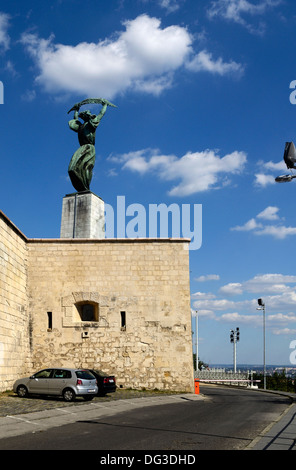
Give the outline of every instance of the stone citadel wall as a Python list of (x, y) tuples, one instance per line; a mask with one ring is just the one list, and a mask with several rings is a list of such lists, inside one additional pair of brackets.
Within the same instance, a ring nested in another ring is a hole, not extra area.
[(139, 388), (193, 391), (193, 373), (189, 273), (189, 241), (181, 239), (27, 239), (1, 212), (0, 225), (0, 391), (10, 389), (15, 379), (44, 367), (52, 366), (95, 367), (116, 375), (118, 384), (126, 387)]
[(28, 256), (27, 243), (27, 239), (0, 210), (0, 391), (9, 389), (16, 377), (25, 373), (30, 365), (30, 348), (32, 344), (32, 333), (30, 317), (27, 307), (27, 262)]

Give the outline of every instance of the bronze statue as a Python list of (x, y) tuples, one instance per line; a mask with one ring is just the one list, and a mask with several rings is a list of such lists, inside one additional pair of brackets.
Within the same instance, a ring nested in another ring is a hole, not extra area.
[[(69, 128), (78, 133), (78, 138), (80, 146), (73, 155), (69, 165), (68, 173), (74, 188), (79, 192), (90, 190), (90, 184), (92, 177), (92, 173), (95, 162), (95, 133), (98, 126), (106, 111), (108, 106), (116, 107), (115, 105), (104, 99), (98, 98), (88, 99), (74, 105), (68, 112), (74, 111), (74, 119), (69, 121)], [(102, 105), (102, 109), (98, 115), (94, 115), (89, 111), (85, 111), (79, 112), (81, 106), (90, 103), (97, 103)], [(81, 123), (78, 118), (82, 119), (85, 122)]]

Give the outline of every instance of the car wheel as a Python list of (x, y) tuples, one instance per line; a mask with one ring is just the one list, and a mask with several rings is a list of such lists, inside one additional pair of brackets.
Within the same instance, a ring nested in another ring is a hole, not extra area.
[(28, 396), (28, 392), (27, 388), (23, 385), (19, 385), (17, 389), (17, 394), (20, 398), (24, 398)]
[(76, 396), (75, 392), (72, 389), (68, 388), (63, 391), (63, 397), (65, 401), (70, 402), (75, 400)]
[(83, 395), (83, 399), (86, 401), (90, 401), (93, 400), (94, 396), (92, 395)]

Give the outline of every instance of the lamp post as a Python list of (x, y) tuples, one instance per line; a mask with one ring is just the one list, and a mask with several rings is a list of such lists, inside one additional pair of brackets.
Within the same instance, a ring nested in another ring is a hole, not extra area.
[(196, 310), (196, 371), (199, 370), (198, 363), (198, 310)]
[(281, 175), (275, 178), (275, 181), (279, 183), (283, 183), (292, 181), (292, 179), (296, 178), (296, 175), (291, 175), (287, 174), (289, 175)]
[(258, 302), (259, 308), (258, 306), (257, 310), (262, 310), (263, 312), (263, 366), (264, 384), (264, 390), (266, 390), (266, 362), (265, 358), (266, 342), (266, 336), (265, 329), (266, 331), (265, 318), (265, 305), (262, 299), (260, 298), (259, 297)]
[(239, 328), (237, 326), (236, 330), (230, 330), (230, 342), (233, 343), (233, 357), (234, 369), (234, 373), (236, 373), (236, 344), (239, 340), (240, 336)]

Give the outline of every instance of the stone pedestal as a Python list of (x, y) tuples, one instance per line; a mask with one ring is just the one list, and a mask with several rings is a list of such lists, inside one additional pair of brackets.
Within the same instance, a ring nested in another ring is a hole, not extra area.
[(105, 238), (105, 228), (104, 205), (104, 201), (99, 197), (90, 191), (85, 191), (66, 195), (63, 199), (61, 229), (59, 238), (93, 238), (100, 239)]

